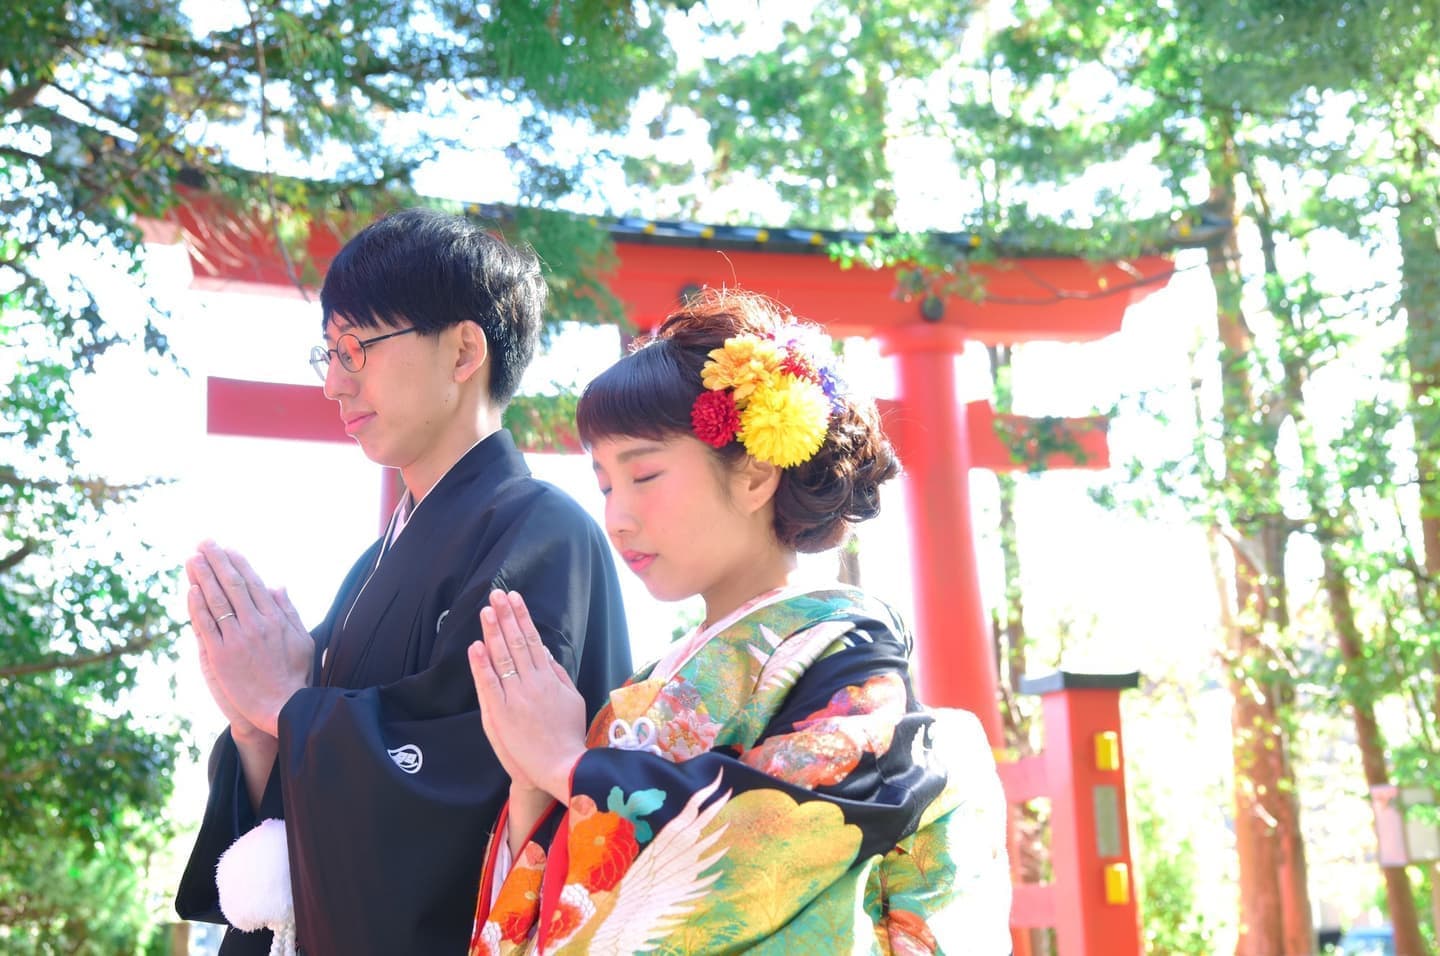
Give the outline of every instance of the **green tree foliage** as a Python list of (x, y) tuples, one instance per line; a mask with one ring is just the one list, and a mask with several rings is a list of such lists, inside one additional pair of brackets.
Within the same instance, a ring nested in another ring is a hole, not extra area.
[(1194, 954), (1215, 952), (1215, 932), (1197, 905), (1197, 877), (1194, 846), (1187, 836), (1177, 836), (1145, 787), (1137, 785), (1131, 796), (1139, 874), (1138, 887), (1145, 951), (1150, 956), (1190, 956)]
[[(910, 132), (897, 124), (907, 102), (922, 102), (915, 80), (937, 73), (963, 31), (972, 7), (971, 3), (934, 4), (863, 0), (845, 4), (820, 3), (796, 20), (786, 20), (774, 47), (747, 57), (708, 58), (704, 68), (680, 93), (680, 99), (708, 120), (715, 178), (738, 174), (772, 183), (780, 199), (794, 210), (795, 221), (821, 227), (890, 228), (894, 223), (893, 169), (886, 153), (895, 135)], [(739, 22), (721, 22), (707, 31), (712, 42), (745, 31)]]
[(141, 672), (168, 653), (178, 633), (175, 575), (158, 569), (123, 525), (123, 505), (144, 488), (109, 484), (85, 457), (86, 428), (76, 413), (76, 386), (113, 352), (138, 351), (168, 362), (162, 312), (155, 302), (137, 312), (108, 305), (104, 287), (116, 269), (143, 283), (142, 222), (164, 219), (182, 185), (207, 190), (252, 213), (286, 245), (296, 281), (315, 279), (297, 244), (311, 222), (366, 220), (376, 209), (413, 201), (412, 176), (422, 164), (451, 150), (479, 145), (494, 124), (516, 131), (500, 144), (513, 175), (503, 184), (474, 184), (478, 199), (513, 198), (522, 208), (503, 225), (548, 253), (562, 319), (607, 315), (604, 289), (585, 273), (606, 254), (604, 237), (585, 224), (544, 212), (585, 191), (592, 153), (567, 142), (601, 140), (624, 128), (635, 93), (672, 69), (662, 16), (677, 3), (600, 0), (545, 4), (514, 0), (477, 4), (451, 0), (184, 4), (176, 0), (15, 0), (0, 5), (0, 487), (0, 879), (0, 948), (7, 952), (86, 953), (134, 951), (146, 934), (136, 875), (159, 840), (179, 728), (137, 716), (132, 691)]

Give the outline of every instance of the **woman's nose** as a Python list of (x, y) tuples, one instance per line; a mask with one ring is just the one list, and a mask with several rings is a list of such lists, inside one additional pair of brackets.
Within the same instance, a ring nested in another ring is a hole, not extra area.
[(626, 501), (617, 491), (612, 490), (605, 503), (605, 524), (607, 532), (618, 545), (620, 537), (635, 530), (635, 521)]

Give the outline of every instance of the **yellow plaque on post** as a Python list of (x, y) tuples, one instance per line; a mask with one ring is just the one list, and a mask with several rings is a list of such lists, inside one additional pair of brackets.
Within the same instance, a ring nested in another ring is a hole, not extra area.
[(1115, 905), (1124, 905), (1130, 903), (1130, 894), (1128, 874), (1128, 865), (1123, 862), (1113, 862), (1105, 864), (1104, 873), (1105, 895), (1107, 903)]
[(1097, 769), (1101, 771), (1114, 771), (1120, 769), (1120, 743), (1118, 731), (1105, 731), (1096, 734), (1094, 739), (1095, 749), (1095, 764)]

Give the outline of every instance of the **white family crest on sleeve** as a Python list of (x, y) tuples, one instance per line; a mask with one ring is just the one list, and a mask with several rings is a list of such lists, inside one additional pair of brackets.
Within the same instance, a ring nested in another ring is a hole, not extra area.
[(406, 744), (397, 748), (386, 750), (389, 756), (401, 770), (409, 774), (414, 774), (419, 772), (423, 764), (423, 752), (419, 747), (413, 744)]
[(269, 928), (274, 935), (269, 956), (296, 956), (294, 911), (285, 823), (279, 819), (267, 819), (239, 838), (221, 855), (216, 868), (216, 882), (221, 910), (228, 922), (238, 930), (250, 932)]

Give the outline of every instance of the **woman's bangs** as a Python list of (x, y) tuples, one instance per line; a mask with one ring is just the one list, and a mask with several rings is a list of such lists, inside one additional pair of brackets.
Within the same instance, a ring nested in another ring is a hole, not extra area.
[(588, 448), (598, 439), (620, 436), (662, 440), (691, 430), (690, 411), (701, 388), (697, 375), (693, 383), (676, 362), (665, 342), (656, 342), (625, 357), (602, 373), (587, 386), (579, 401), (576, 414), (577, 429), (582, 443)]

